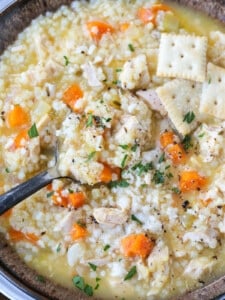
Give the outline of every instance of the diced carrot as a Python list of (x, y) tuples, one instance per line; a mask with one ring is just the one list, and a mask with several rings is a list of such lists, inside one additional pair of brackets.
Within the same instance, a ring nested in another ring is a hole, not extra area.
[(174, 133), (171, 131), (167, 131), (163, 132), (160, 136), (160, 144), (163, 149), (166, 148), (166, 147), (174, 142), (174, 137), (175, 139)]
[(120, 177), (121, 169), (117, 167), (112, 167), (106, 164), (103, 164), (104, 167), (102, 172), (100, 176), (100, 181), (106, 183), (110, 182), (111, 181), (112, 181), (113, 174), (115, 174), (119, 177)]
[(64, 91), (63, 95), (63, 99), (64, 103), (66, 103), (74, 112), (78, 112), (80, 111), (76, 109), (75, 104), (77, 100), (83, 97), (83, 92), (79, 86), (78, 84), (74, 83)]
[(181, 192), (186, 192), (200, 189), (205, 187), (207, 183), (207, 179), (199, 174), (195, 171), (182, 171), (180, 175), (180, 181), (179, 183)]
[(52, 191), (52, 183), (51, 183), (46, 186), (46, 187), (48, 191)]
[(16, 230), (12, 228), (10, 228), (8, 232), (9, 234), (10, 240), (14, 242), (24, 241), (22, 240), (28, 241), (34, 244), (39, 240), (39, 237), (33, 233), (24, 233), (20, 231)]
[(142, 258), (146, 258), (151, 252), (154, 246), (154, 244), (149, 238), (144, 235), (146, 234), (132, 234), (128, 236), (127, 236), (121, 240), (123, 252), (126, 257), (134, 257), (138, 256)]
[(88, 232), (86, 228), (82, 226), (78, 225), (80, 224), (75, 223), (73, 226), (72, 231), (71, 229), (70, 235), (73, 241), (74, 241), (81, 238), (85, 238), (88, 234)]
[(96, 42), (100, 40), (104, 34), (108, 33), (112, 33), (114, 32), (114, 28), (109, 24), (105, 22), (99, 21), (91, 21), (87, 23), (87, 28), (91, 36)]
[(171, 10), (169, 6), (162, 4), (154, 4), (152, 7), (148, 8), (143, 7), (139, 8), (137, 15), (140, 20), (145, 24), (149, 23), (150, 22), (156, 25), (156, 18), (159, 11), (169, 11)]
[(66, 207), (68, 206), (68, 197), (63, 196), (62, 194), (62, 190), (59, 190), (55, 192), (54, 193), (52, 196), (53, 203), (57, 206)]
[(173, 164), (177, 165), (178, 164), (185, 164), (187, 160), (187, 155), (185, 151), (182, 146), (183, 145), (177, 144), (170, 144), (172, 145), (168, 145), (166, 149), (166, 153), (171, 160), (172, 160)]
[(12, 212), (12, 208), (10, 209), (9, 209), (4, 213), (1, 215), (2, 217), (9, 218), (11, 216)]
[(69, 201), (69, 205), (70, 205), (75, 208), (78, 208), (84, 205), (86, 197), (84, 193), (82, 192), (73, 192), (68, 195)]
[(20, 148), (20, 147), (24, 146), (24, 142), (28, 140), (29, 140), (28, 131), (29, 130), (25, 129), (21, 131), (17, 134), (17, 135), (14, 140), (14, 144), (16, 148)]
[(121, 24), (120, 25), (120, 31), (123, 32), (124, 32), (130, 27), (130, 23), (126, 22)]
[(7, 113), (7, 121), (8, 125), (10, 128), (14, 128), (18, 127), (27, 126), (29, 123), (29, 114), (19, 105), (15, 105), (14, 108)]

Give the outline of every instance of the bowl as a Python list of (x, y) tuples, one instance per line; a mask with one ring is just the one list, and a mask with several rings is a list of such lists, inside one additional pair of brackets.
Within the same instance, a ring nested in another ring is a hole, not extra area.
[[(0, 239), (0, 292), (11, 299), (24, 300), (41, 299), (53, 299), (60, 300), (65, 299), (69, 300), (75, 299), (79, 300), (90, 299), (78, 290), (70, 290), (52, 282), (46, 278), (44, 283), (36, 280), (38, 275), (35, 271), (30, 269), (19, 257), (7, 242), (1, 234)], [(4, 10), (0, 11), (0, 54), (15, 40), (17, 36), (35, 17), (48, 11), (54, 11), (61, 5), (73, 2), (69, 0), (9, 0)], [(177, 299), (190, 300), (225, 299), (225, 276), (224, 276), (199, 289), (177, 298)], [(224, 1), (204, 0), (206, 1), (196, 0), (177, 0), (176, 2), (193, 8), (201, 11), (225, 23), (225, 6)]]

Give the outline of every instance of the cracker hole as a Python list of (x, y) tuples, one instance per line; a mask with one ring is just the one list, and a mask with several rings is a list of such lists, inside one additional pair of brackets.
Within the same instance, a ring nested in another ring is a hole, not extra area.
[(174, 47), (175, 45), (174, 41), (173, 43), (172, 41), (171, 46)]
[(193, 90), (195, 88), (195, 84), (192, 84), (191, 88), (192, 87)]
[(190, 99), (189, 98), (186, 100), (188, 104), (189, 102), (190, 104)]
[(222, 79), (220, 78), (218, 78), (218, 82), (222, 82)]
[(176, 97), (173, 93), (172, 98), (173, 99), (177, 98)]
[(183, 58), (185, 56), (182, 54), (181, 53), (180, 58)]
[(187, 68), (190, 70), (192, 70), (193, 69), (191, 65)]
[(214, 105), (218, 105), (218, 102), (216, 101), (214, 101)]
[(170, 68), (172, 68), (172, 65), (170, 64), (167, 66)]
[(194, 48), (195, 48), (195, 44), (192, 44), (191, 47)]

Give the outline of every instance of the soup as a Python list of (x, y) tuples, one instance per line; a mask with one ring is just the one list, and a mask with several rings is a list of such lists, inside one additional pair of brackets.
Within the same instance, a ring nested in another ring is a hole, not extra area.
[(59, 170), (62, 175), (76, 177), (82, 184), (78, 184), (66, 179), (55, 180), (48, 186), (1, 216), (0, 229), (23, 260), (40, 274), (36, 279), (44, 283), (45, 277), (74, 290), (79, 289), (89, 296), (97, 296), (106, 299), (168, 299), (200, 287), (222, 274), (224, 267), (224, 241), (225, 223), (224, 212), (225, 174), (223, 169), (224, 155), (224, 106), (223, 101), (225, 74), (225, 37), (223, 26), (205, 16), (169, 2), (165, 4), (152, 1), (74, 1), (70, 7), (63, 6), (55, 12), (38, 17), (19, 35), (17, 40), (2, 54), (0, 62), (0, 98), (1, 116), (0, 120), (1, 170), (0, 192), (3, 193), (44, 169), (54, 166), (55, 160), (51, 152), (58, 140), (60, 146)]

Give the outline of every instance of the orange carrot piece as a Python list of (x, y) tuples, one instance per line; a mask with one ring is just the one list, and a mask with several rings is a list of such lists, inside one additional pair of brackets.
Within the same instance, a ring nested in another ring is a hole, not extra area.
[(183, 145), (177, 144), (170, 144), (172, 145), (168, 145), (166, 149), (166, 153), (171, 160), (172, 160), (173, 164), (177, 165), (180, 164), (185, 164), (187, 160), (187, 155), (185, 151), (182, 146)]
[(200, 203), (202, 207), (206, 207), (213, 201), (211, 200), (213, 199), (209, 198), (205, 200), (202, 200), (201, 198)]
[(63, 99), (64, 103), (68, 105), (74, 112), (79, 112), (74, 106), (77, 100), (83, 97), (83, 92), (79, 86), (78, 84), (74, 83), (64, 91), (63, 95)]
[(25, 129), (21, 131), (20, 131), (15, 138), (14, 141), (15, 148), (19, 148), (23, 146), (25, 141), (29, 140), (28, 131), (29, 130)]
[(73, 192), (75, 193), (71, 193), (68, 195), (69, 201), (69, 203), (72, 207), (77, 208), (78, 208), (84, 205), (86, 197), (84, 193), (82, 192)]
[(88, 234), (88, 232), (86, 228), (82, 226), (78, 225), (80, 224), (75, 223), (73, 226), (73, 227), (70, 233), (71, 239), (74, 241), (78, 240), (76, 239), (85, 238)]
[(8, 232), (9, 234), (10, 240), (14, 242), (24, 241), (28, 241), (34, 244), (39, 240), (39, 237), (33, 233), (24, 233), (20, 231), (16, 230), (12, 228), (10, 228)]
[(126, 22), (125, 22), (121, 24), (120, 25), (120, 30), (121, 32), (125, 32), (130, 26), (130, 23)]
[(124, 255), (127, 257), (134, 257), (138, 256), (144, 258), (146, 258), (151, 252), (154, 246), (154, 244), (149, 238), (145, 236), (146, 235), (142, 233), (140, 234), (133, 234), (129, 235), (122, 239), (121, 244), (122, 242), (122, 247)]
[(181, 192), (186, 192), (200, 189), (205, 187), (207, 183), (207, 179), (199, 174), (195, 171), (182, 171), (180, 175), (180, 181), (179, 183)]
[(143, 7), (139, 8), (137, 15), (140, 20), (145, 24), (149, 23), (150, 22), (154, 24), (152, 25), (156, 25), (156, 18), (159, 11), (169, 11), (171, 10), (169, 6), (162, 4), (154, 4), (152, 7), (148, 8)]
[(21, 127), (29, 124), (29, 114), (19, 105), (15, 105), (14, 108), (7, 113), (7, 122), (9, 127), (12, 128)]
[(1, 216), (5, 218), (9, 218), (11, 216), (12, 212), (12, 208), (10, 209), (8, 209), (5, 213), (4, 212)]
[(109, 24), (105, 22), (99, 21), (91, 21), (87, 23), (87, 28), (89, 32), (91, 37), (96, 41), (99, 41), (101, 39), (104, 34), (108, 33), (112, 33), (114, 32), (114, 28)]
[(174, 142), (174, 137), (175, 139), (174, 133), (171, 131), (167, 131), (163, 132), (160, 136), (160, 144), (163, 149), (166, 148), (166, 147)]
[(112, 167), (106, 164), (103, 164), (104, 167), (102, 172), (100, 176), (100, 181), (106, 183), (110, 182), (111, 180), (112, 182), (112, 178), (113, 174), (117, 174), (118, 177), (120, 177), (121, 169), (117, 167)]

